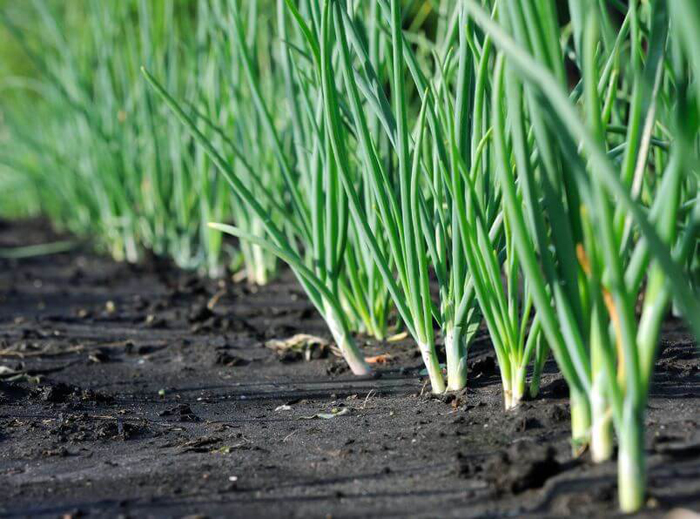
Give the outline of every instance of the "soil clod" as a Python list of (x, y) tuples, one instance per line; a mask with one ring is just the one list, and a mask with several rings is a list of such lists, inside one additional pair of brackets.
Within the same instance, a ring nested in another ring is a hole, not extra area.
[(486, 462), (484, 466), (485, 479), (494, 485), (499, 491), (517, 493), (532, 489), (541, 488), (548, 479), (558, 474), (562, 469), (561, 465), (555, 458), (555, 451), (550, 445), (544, 446), (531, 441), (519, 441), (510, 446), (506, 452), (500, 453)]

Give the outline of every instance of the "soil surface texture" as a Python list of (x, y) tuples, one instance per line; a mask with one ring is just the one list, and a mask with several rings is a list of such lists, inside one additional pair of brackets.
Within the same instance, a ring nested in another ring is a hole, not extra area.
[[(327, 330), (289, 271), (268, 287), (254, 288), (227, 280), (204, 280), (153, 257), (138, 266), (117, 263), (79, 247), (70, 252), (24, 259), (0, 259), (0, 517), (358, 517), (427, 517), (607, 518), (617, 516), (615, 462), (594, 466), (587, 455), (572, 456), (566, 385), (550, 360), (543, 378), (540, 396), (505, 414), (498, 371), (486, 332), (480, 332), (470, 351), (468, 390), (439, 397), (430, 396), (418, 353), (410, 339), (386, 344), (359, 338), (366, 356), (391, 355), (373, 377), (355, 378), (333, 354)], [(700, 510), (700, 364), (694, 342), (680, 322), (670, 319), (665, 323), (656, 375), (647, 415), (649, 505), (638, 517), (666, 517), (673, 509)], [(46, 243), (62, 239), (42, 221), (0, 222), (0, 248)], [(304, 333), (322, 339), (292, 349), (276, 343)]]

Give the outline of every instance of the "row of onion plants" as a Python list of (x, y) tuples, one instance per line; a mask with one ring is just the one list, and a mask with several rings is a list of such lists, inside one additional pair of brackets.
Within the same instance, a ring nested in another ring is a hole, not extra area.
[[(50, 122), (34, 134), (21, 120), (28, 103), (8, 112), (20, 153), (0, 152), (5, 168), (28, 175), (51, 217), (75, 230), (97, 232), (117, 256), (135, 259), (141, 246), (175, 257), (181, 264), (221, 273), (225, 234), (237, 237), (248, 279), (263, 284), (275, 274), (277, 259), (288, 264), (323, 319), (353, 373), (366, 376), (372, 370), (356, 341), (358, 331), (383, 340), (397, 325), (414, 339), (434, 393), (463, 389), (468, 383), (468, 349), (480, 325), (489, 333), (501, 375), (505, 410), (516, 408), (528, 392), (535, 397), (550, 350), (570, 389), (572, 443), (575, 455), (589, 448), (595, 463), (610, 459), (617, 437), (620, 507), (627, 512), (643, 506), (645, 485), (644, 420), (662, 325), (671, 308), (682, 315), (700, 338), (698, 152), (700, 9), (693, 0), (654, 3), (570, 0), (565, 8), (550, 2), (477, 0), (441, 1), (436, 13), (399, 0), (260, 0), (198, 0), (192, 13), (173, 1), (132, 0), (118, 4), (91, 2), (85, 30), (69, 42), (51, 5), (35, 2), (42, 21), (40, 47), (6, 16), (3, 22), (41, 72), (41, 82), (10, 80), (5, 87), (36, 91)], [(120, 30), (131, 36), (124, 46)]]

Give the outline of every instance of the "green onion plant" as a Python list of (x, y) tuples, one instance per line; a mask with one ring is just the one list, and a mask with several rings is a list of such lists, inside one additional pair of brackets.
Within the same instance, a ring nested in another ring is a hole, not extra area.
[[(682, 265), (697, 245), (695, 216), (688, 215), (679, 230), (679, 207), (697, 197), (697, 179), (685, 165), (695, 161), (687, 142), (697, 138), (697, 133), (684, 132), (681, 125), (687, 76), (681, 67), (663, 81), (669, 23), (665, 3), (639, 9), (631, 2), (628, 14), (633, 20), (629, 38), (644, 38), (648, 54), (643, 66), (633, 57), (633, 70), (620, 71), (620, 79), (611, 87), (600, 80), (606, 61), (606, 42), (598, 33), (608, 22), (603, 11), (594, 11), (583, 27), (578, 28), (582, 93), (568, 92), (561, 71), (564, 63), (551, 58), (559, 48), (553, 17), (520, 1), (501, 11), (498, 24), (475, 2), (468, 0), (469, 11), (502, 52), (496, 66), (493, 96), (495, 139), (499, 157), (499, 170), (507, 218), (517, 230), (516, 244), (545, 335), (571, 388), (573, 433), (585, 434), (593, 420), (592, 446), (602, 458), (611, 452), (605, 421), (610, 413), (618, 438), (618, 488), (622, 511), (637, 511), (644, 503), (645, 474), (644, 449), (644, 413), (657, 349), (659, 329), (673, 291), (694, 332), (700, 336), (699, 299), (684, 277)], [(612, 105), (615, 93), (609, 93), (610, 108), (605, 110), (600, 92), (612, 89), (639, 92), (630, 99), (646, 108), (646, 116), (631, 121)], [(614, 163), (605, 130), (607, 123), (627, 123), (622, 160)], [(681, 126), (671, 149), (650, 149), (651, 137), (659, 138), (665, 128)], [(533, 162), (528, 143), (528, 121), (532, 127), (539, 157)], [(661, 86), (671, 89), (678, 104), (665, 104)], [(539, 31), (524, 22), (528, 12), (541, 21)], [(635, 316), (634, 303), (643, 296), (640, 319)], [(526, 237), (539, 244), (539, 261)], [(643, 41), (632, 41), (633, 52), (641, 52)], [(650, 28), (646, 36), (636, 26), (643, 21)], [(610, 39), (608, 51), (619, 52), (614, 40)], [(552, 232), (543, 232), (548, 222)]]

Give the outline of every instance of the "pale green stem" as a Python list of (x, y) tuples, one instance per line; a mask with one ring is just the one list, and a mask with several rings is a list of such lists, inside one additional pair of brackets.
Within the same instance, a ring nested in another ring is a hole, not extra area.
[(336, 314), (331, 305), (324, 301), (324, 305), (325, 309), (324, 316), (326, 322), (336, 343), (353, 374), (361, 376), (370, 374), (372, 370), (356, 345), (346, 326), (343, 325), (341, 320)]
[(444, 339), (445, 345), (448, 383), (446, 388), (451, 391), (458, 391), (466, 387), (467, 381), (467, 350), (461, 327), (448, 325)]
[(512, 409), (512, 382), (510, 378), (504, 374), (502, 374), (502, 382), (504, 402), (504, 407), (506, 411)]
[(431, 385), (431, 389), (434, 394), (439, 394), (444, 393), (446, 389), (444, 379), (440, 365), (434, 351), (428, 344), (419, 341), (418, 346), (425, 366), (426, 366)]
[(506, 406), (506, 410), (518, 407), (522, 401), (525, 393), (525, 387), (526, 371), (525, 367), (520, 367), (513, 363), (513, 370), (512, 381), (510, 387), (510, 407)]
[(637, 511), (644, 505), (646, 480), (646, 466), (644, 448), (644, 440), (642, 422), (643, 413), (636, 409), (631, 405), (626, 405), (623, 414), (621, 427), (619, 433), (618, 474), (618, 493), (621, 511), (625, 513), (632, 513)]
[(591, 415), (589, 401), (585, 394), (571, 388), (570, 400), (571, 412), (572, 446), (574, 455), (577, 456), (581, 454), (589, 444), (590, 438)]
[(592, 420), (590, 446), (592, 459), (594, 463), (600, 463), (609, 460), (613, 452), (613, 434), (612, 411), (605, 395), (605, 371), (601, 369), (599, 373), (594, 374), (590, 398)]

